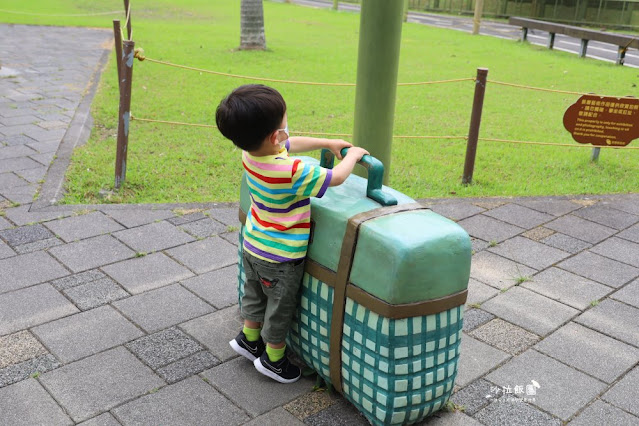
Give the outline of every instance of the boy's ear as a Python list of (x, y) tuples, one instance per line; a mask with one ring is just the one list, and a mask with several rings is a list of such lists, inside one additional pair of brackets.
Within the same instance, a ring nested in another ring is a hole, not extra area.
[(278, 138), (277, 140), (278, 134), (279, 132), (276, 130), (268, 136), (269, 143), (270, 143), (273, 145), (278, 145), (279, 143)]

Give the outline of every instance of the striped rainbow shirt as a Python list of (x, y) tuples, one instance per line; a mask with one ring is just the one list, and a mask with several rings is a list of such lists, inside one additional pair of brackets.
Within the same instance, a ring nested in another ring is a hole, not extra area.
[(302, 259), (306, 254), (310, 232), (310, 197), (322, 197), (331, 182), (332, 171), (319, 166), (306, 164), (300, 160), (289, 157), (287, 149), (290, 145), (287, 140), (286, 148), (282, 147), (278, 154), (269, 156), (256, 157), (243, 150), (242, 157), (251, 199), (251, 208), (248, 214), (244, 231), (244, 249), (255, 257), (271, 262), (278, 263)]

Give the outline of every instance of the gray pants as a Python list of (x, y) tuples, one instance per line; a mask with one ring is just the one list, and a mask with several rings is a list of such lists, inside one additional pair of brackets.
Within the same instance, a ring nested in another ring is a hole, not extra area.
[(242, 306), (241, 313), (243, 318), (251, 321), (263, 323), (261, 334), (265, 342), (275, 344), (284, 342), (289, 329), (292, 318), (299, 302), (299, 292), (304, 272), (304, 260), (280, 263), (272, 263), (257, 258), (245, 252), (243, 258), (246, 280), (244, 286), (244, 294), (242, 298)]

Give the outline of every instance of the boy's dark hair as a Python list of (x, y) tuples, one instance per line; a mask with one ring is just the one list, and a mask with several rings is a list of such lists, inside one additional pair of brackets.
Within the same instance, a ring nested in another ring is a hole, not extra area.
[(278, 91), (268, 86), (251, 84), (253, 85), (244, 85), (237, 88), (221, 101), (216, 111), (216, 124), (221, 133), (241, 149), (247, 151), (257, 150), (268, 135), (279, 128), (286, 112), (286, 103)]

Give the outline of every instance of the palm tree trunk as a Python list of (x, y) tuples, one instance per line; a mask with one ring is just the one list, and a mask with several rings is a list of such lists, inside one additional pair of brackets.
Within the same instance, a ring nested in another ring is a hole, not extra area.
[(264, 20), (262, 0), (241, 0), (241, 40), (240, 49), (245, 50), (251, 49), (260, 50), (266, 49), (264, 29)]

